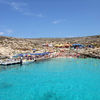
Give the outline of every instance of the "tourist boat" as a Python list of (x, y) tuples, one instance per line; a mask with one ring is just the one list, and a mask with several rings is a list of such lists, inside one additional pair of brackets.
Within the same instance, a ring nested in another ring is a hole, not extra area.
[(32, 63), (36, 60), (23, 60), (22, 62), (23, 63), (21, 64)]

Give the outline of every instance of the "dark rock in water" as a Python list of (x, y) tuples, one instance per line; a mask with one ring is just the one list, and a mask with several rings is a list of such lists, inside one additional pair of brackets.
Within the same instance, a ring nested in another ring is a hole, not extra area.
[(57, 94), (53, 92), (46, 92), (48, 93), (44, 93), (43, 97), (39, 98), (42, 100), (62, 100), (62, 97), (61, 96), (57, 96)]
[(9, 83), (3, 82), (4, 83), (0, 83), (0, 88), (3, 89), (9, 88), (13, 86), (13, 85)]
[(46, 99), (50, 99), (55, 97), (56, 95), (56, 94), (48, 92), (49, 93), (45, 93), (44, 96)]

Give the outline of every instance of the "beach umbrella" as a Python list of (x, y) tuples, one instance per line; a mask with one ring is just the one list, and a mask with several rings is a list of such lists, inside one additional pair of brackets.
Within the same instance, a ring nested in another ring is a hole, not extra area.
[(23, 57), (23, 54), (19, 54), (12, 56), (15, 58), (19, 57)]
[(18, 54), (15, 56), (22, 57), (23, 57), (23, 54)]
[(56, 44), (56, 46), (59, 46), (59, 44)]
[(36, 49), (33, 49), (31, 50), (36, 51)]
[(65, 45), (61, 44), (60, 43), (59, 47), (63, 47)]

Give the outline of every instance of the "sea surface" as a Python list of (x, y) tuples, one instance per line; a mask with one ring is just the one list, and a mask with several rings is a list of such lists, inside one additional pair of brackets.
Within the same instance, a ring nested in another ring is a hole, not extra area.
[(84, 59), (66, 58), (55, 58), (57, 59), (52, 59), (39, 62), (32, 63), (28, 63), (21, 66), (21, 65), (6, 66), (4, 67), (0, 66), (0, 100), (100, 100), (100, 59), (96, 59), (88, 58)]

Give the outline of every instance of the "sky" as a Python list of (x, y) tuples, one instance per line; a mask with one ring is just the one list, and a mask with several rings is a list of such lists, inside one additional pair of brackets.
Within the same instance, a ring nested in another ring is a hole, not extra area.
[(62, 37), (60, 38), (67, 37), (78, 37), (96, 35), (100, 35), (100, 0), (0, 0), (0, 35), (2, 36), (6, 36), (22, 38), (41, 38), (45, 37), (50, 38), (57, 38)]

